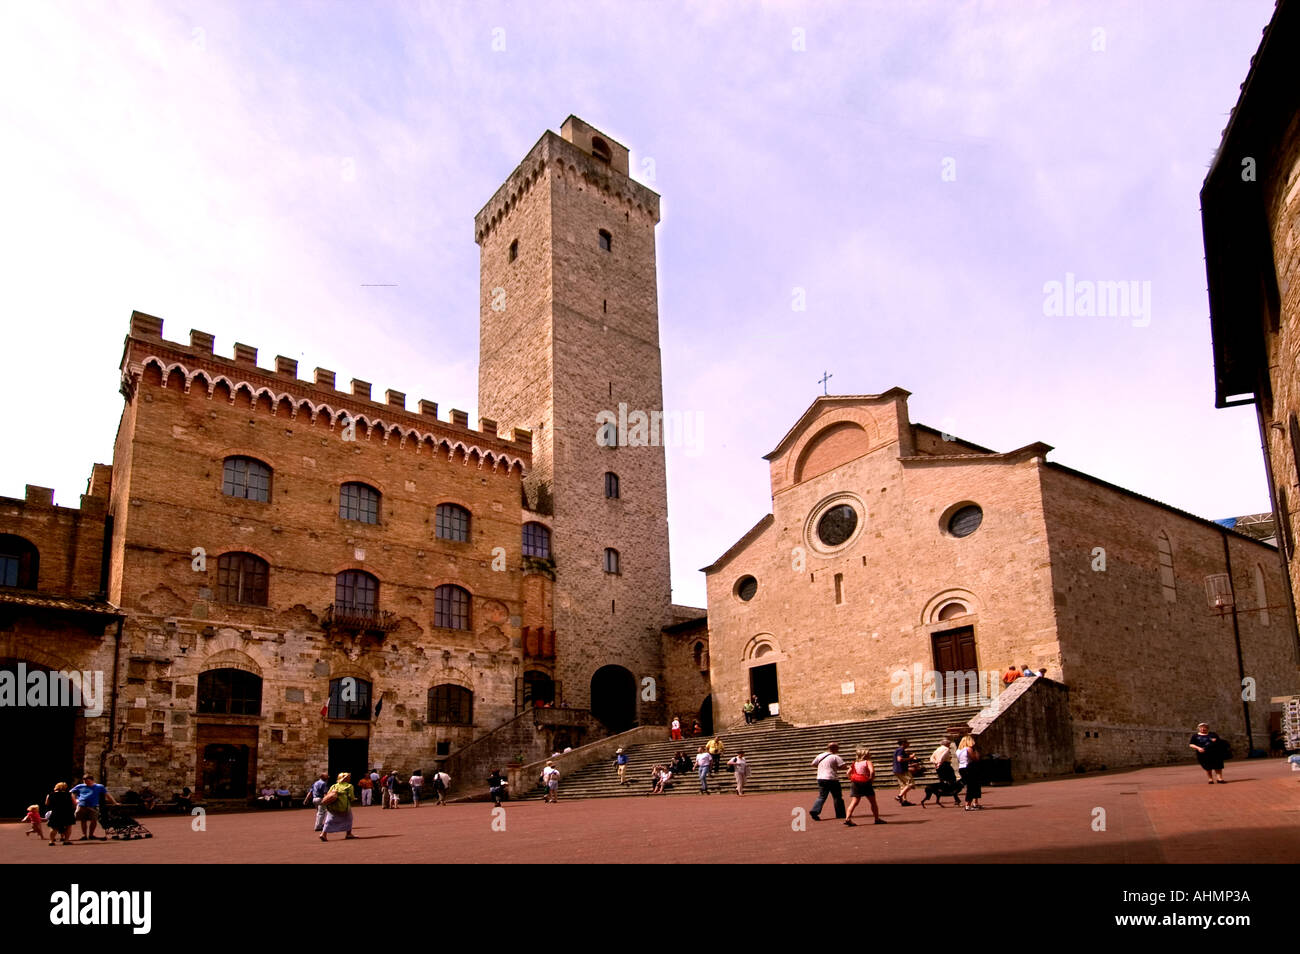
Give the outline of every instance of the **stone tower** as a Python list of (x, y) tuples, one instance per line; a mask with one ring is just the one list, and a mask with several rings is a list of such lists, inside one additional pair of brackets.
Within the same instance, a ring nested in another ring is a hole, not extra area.
[[(533, 429), (533, 469), (525, 483), (525, 518), (550, 526), (555, 564), (554, 611), (555, 646), (554, 675), (569, 706), (588, 707), (612, 730), (663, 720), (661, 628), (672, 621), (663, 434), (635, 427), (638, 411), (648, 416), (663, 409), (657, 307), (655, 227), (659, 220), (659, 195), (629, 178), (629, 150), (572, 115), (563, 122), (560, 135), (547, 131), (475, 218), (475, 235), (481, 251), (479, 413), (504, 425)], [(616, 428), (602, 431), (602, 423), (613, 418), (634, 426)], [(617, 490), (606, 475), (617, 474)]]

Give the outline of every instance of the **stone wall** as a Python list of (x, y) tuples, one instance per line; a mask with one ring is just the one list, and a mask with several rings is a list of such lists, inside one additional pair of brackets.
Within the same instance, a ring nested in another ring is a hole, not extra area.
[(999, 756), (1012, 759), (1011, 771), (1015, 780), (1069, 774), (1075, 770), (1074, 739), (1071, 723), (1069, 688), (1051, 678), (1020, 678), (1001, 692), (993, 703), (970, 721), (971, 732), (977, 737), (979, 750), (984, 757)]
[[(640, 690), (646, 677), (663, 683), (659, 629), (671, 620), (663, 438), (643, 446), (602, 447), (597, 439), (598, 415), (626, 407), (629, 414), (663, 410), (658, 332), (655, 227), (659, 217), (658, 196), (613, 167), (601, 163), (579, 145), (547, 132), (475, 220), (481, 267), (480, 406), (506, 424), (534, 428), (533, 475), (525, 484), (530, 505), (549, 510), (556, 561), (555, 606), (556, 674), (570, 705), (589, 707), (593, 675), (604, 666), (622, 667), (635, 687), (635, 718), (644, 723), (664, 720), (662, 692), (649, 699)], [(595, 131), (580, 122), (567, 122), (565, 130), (588, 144)], [(620, 497), (606, 498), (604, 483), (607, 470), (620, 478)], [(604, 549), (619, 550), (619, 573), (604, 572)], [(609, 250), (600, 248), (601, 229), (612, 237)]]
[(1052, 464), (1043, 470), (1043, 494), (1050, 546), (1054, 597), (1061, 635), (1063, 680), (1070, 686), (1077, 758), (1087, 768), (1185, 760), (1187, 739), (1204, 720), (1243, 753), (1247, 751), (1242, 692), (1231, 615), (1216, 615), (1206, 597), (1206, 577), (1228, 571), (1223, 542), (1228, 541), (1245, 676), (1253, 681), (1252, 726), (1256, 747), (1266, 747), (1271, 697), (1298, 691), (1300, 680), (1293, 653), (1295, 624), (1284, 607), (1286, 583), (1274, 549), (1260, 542)]

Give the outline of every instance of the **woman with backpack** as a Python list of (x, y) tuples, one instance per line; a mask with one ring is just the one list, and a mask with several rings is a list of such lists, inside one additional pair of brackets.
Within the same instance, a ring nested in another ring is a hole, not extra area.
[(856, 748), (855, 759), (850, 766), (849, 777), (851, 785), (851, 793), (845, 826), (856, 827), (856, 823), (852, 820), (855, 809), (863, 798), (867, 799), (871, 807), (875, 824), (886, 824), (880, 816), (872, 782), (874, 778), (874, 767), (870, 759), (870, 749), (864, 745)]
[(980, 802), (981, 795), (980, 770), (978, 763), (981, 757), (972, 735), (966, 735), (960, 741), (957, 755), (959, 772), (962, 781), (965, 785), (966, 798), (965, 811), (982, 810)]
[(326, 810), (326, 817), (320, 836), (322, 842), (327, 841), (327, 834), (331, 832), (344, 831), (346, 840), (356, 838), (352, 833), (353, 818), (351, 807), (357, 798), (356, 791), (350, 782), (351, 778), (350, 773), (342, 772), (337, 777), (336, 783), (330, 787), (321, 800), (321, 804)]

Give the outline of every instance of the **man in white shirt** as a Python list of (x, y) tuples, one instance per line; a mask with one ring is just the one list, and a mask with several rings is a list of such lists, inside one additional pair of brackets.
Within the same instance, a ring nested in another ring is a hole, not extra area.
[(846, 819), (846, 812), (839, 775), (846, 764), (838, 754), (838, 743), (832, 742), (827, 745), (827, 749), (813, 760), (812, 765), (816, 767), (819, 793), (809, 814), (815, 820), (820, 821), (820, 813), (828, 796), (832, 798), (837, 819)]
[(707, 751), (704, 746), (700, 746), (695, 761), (698, 771), (700, 786), (700, 790), (702, 794), (709, 794), (708, 783), (708, 777), (712, 760), (712, 756)]
[(445, 805), (445, 800), (444, 795), (449, 790), (451, 779), (447, 773), (441, 771), (434, 773), (432, 780), (433, 788), (439, 805)]
[(544, 801), (548, 801), (554, 803), (558, 803), (558, 788), (560, 773), (549, 760), (542, 772), (542, 779), (547, 789), (547, 793), (544, 797)]

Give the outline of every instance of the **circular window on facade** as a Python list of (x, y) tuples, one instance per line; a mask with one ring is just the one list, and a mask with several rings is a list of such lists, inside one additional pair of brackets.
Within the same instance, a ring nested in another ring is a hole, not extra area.
[(736, 596), (741, 600), (746, 602), (752, 600), (756, 594), (758, 587), (758, 583), (755, 577), (746, 575), (737, 582), (735, 589)]
[(983, 517), (983, 511), (978, 505), (968, 504), (960, 507), (954, 511), (948, 519), (946, 527), (948, 533), (955, 537), (965, 537), (971, 535), (980, 527)]
[(818, 520), (816, 529), (817, 537), (824, 546), (837, 547), (849, 540), (857, 529), (858, 517), (854, 508), (847, 504), (839, 504), (827, 510)]

